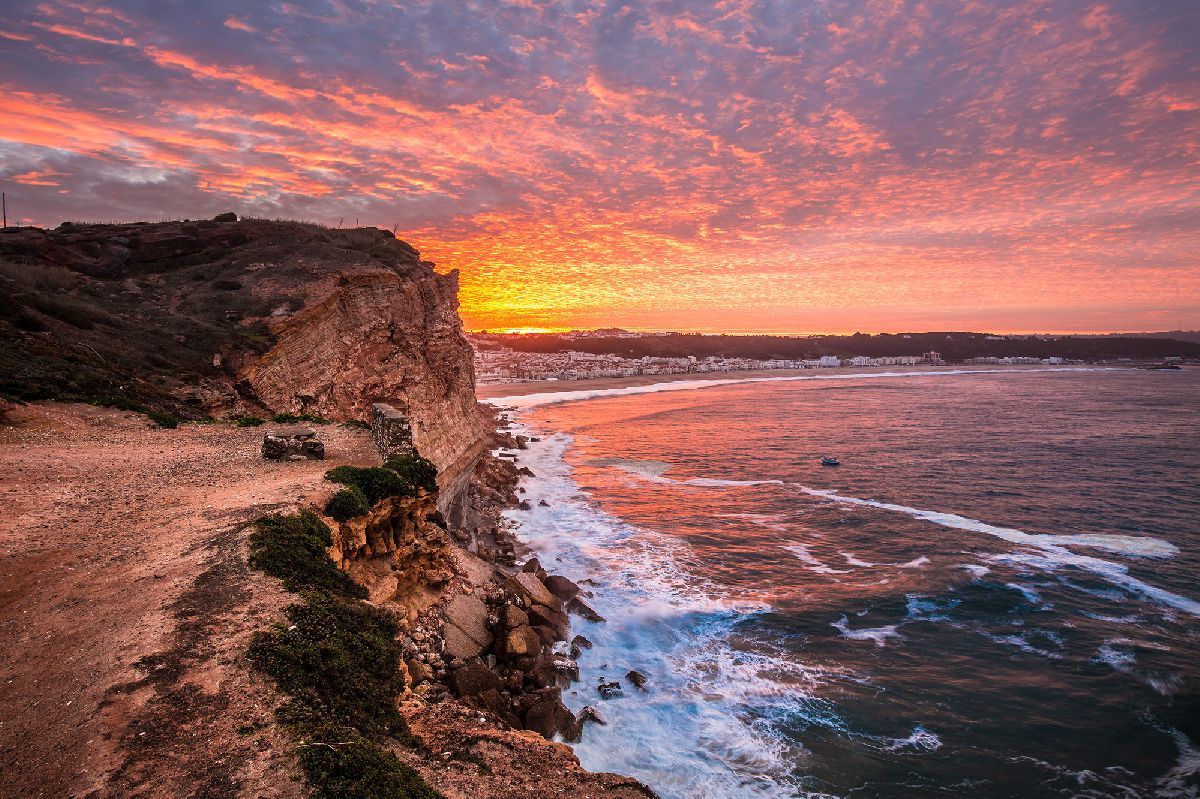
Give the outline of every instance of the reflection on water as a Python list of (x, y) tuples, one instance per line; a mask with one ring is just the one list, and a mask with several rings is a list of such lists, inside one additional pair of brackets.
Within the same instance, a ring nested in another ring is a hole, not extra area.
[[(533, 408), (521, 420), (547, 435), (524, 459), (537, 475), (528, 490), (551, 505), (512, 514), (558, 572), (595, 581), (595, 603), (608, 624), (575, 623), (597, 645), (580, 660), (582, 679), (567, 703), (599, 705), (610, 725), (590, 727), (577, 751), (587, 767), (636, 774), (665, 796), (1195, 796), (1200, 788), (1199, 642), (1200, 499), (1194, 469), (1200, 457), (1197, 374), (1120, 371), (736, 384), (700, 390), (612, 397)], [(592, 687), (601, 676), (620, 679), (632, 667), (650, 676), (646, 694), (627, 685), (624, 698), (602, 702)], [(824, 455), (840, 457), (841, 467), (820, 466)]]

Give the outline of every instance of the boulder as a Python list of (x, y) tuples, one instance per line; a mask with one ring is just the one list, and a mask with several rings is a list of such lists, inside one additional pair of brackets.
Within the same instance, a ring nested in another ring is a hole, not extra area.
[(445, 623), (443, 627), (444, 651), (448, 657), (469, 660), (478, 656), (492, 644), (494, 639), (487, 627), (488, 607), (475, 596), (457, 595), (449, 602), (444, 611)]
[(315, 431), (305, 428), (280, 428), (264, 433), (261, 449), (262, 456), (268, 459), (285, 460), (325, 459), (325, 446), (316, 436)]
[(635, 670), (631, 670), (625, 675), (629, 682), (639, 689), (645, 692), (646, 676)]
[(538, 634), (530, 626), (521, 626), (508, 632), (505, 638), (505, 654), (510, 658), (514, 658), (537, 655), (541, 651), (542, 641)]
[(589, 705), (582, 708), (578, 717), (580, 722), (593, 722), (600, 725), (607, 725), (607, 721), (597, 708)]
[(569, 600), (580, 593), (580, 587), (567, 578), (556, 575), (551, 575), (544, 581), (545, 587), (560, 599), (565, 602)]
[(554, 609), (558, 609), (562, 606), (560, 602), (535, 575), (523, 572), (515, 575), (505, 582), (504, 589), (510, 593), (521, 598), (526, 607), (538, 604)]
[(502, 615), (502, 622), (505, 629), (510, 630), (529, 624), (529, 618), (527, 614), (515, 605), (507, 604), (504, 608)]
[(541, 567), (540, 560), (536, 557), (535, 557), (528, 560), (522, 567), (521, 572), (526, 573), (537, 574)]
[(615, 680), (610, 682), (606, 681), (601, 677), (597, 687), (598, 692), (602, 699), (608, 700), (624, 696), (620, 682)]
[(560, 610), (556, 610), (539, 604), (531, 605), (528, 614), (531, 626), (543, 626), (553, 631), (554, 640), (565, 640), (570, 633), (570, 624), (568, 616)]
[(578, 740), (581, 725), (572, 713), (561, 701), (561, 691), (557, 688), (550, 688), (535, 692), (524, 697), (522, 718), (525, 728), (537, 732), (547, 739), (553, 739), (556, 734), (562, 734), (566, 740)]
[(450, 684), (456, 695), (460, 697), (466, 697), (475, 696), (490, 691), (498, 692), (504, 688), (502, 680), (498, 676), (479, 661), (473, 661), (452, 672), (450, 676)]
[(580, 597), (576, 596), (571, 598), (567, 603), (567, 610), (571, 613), (578, 615), (587, 620), (599, 623), (607, 621), (585, 602)]

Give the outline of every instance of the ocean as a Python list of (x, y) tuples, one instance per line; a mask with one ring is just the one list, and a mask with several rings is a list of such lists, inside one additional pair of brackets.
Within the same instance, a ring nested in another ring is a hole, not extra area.
[[(605, 624), (573, 619), (574, 629), (595, 644), (580, 657), (581, 680), (563, 693), (573, 711), (593, 705), (608, 724), (590, 724), (575, 750), (585, 768), (635, 775), (666, 799), (722, 797), (1195, 797), (1200, 788), (1200, 371), (1093, 370), (802, 375), (794, 380), (690, 382), (601, 392), (571, 391), (494, 400), (538, 440), (520, 458), (536, 475), (523, 481), (533, 510), (506, 512), (548, 569), (582, 583)], [(624, 696), (602, 700), (594, 686), (601, 680), (620, 680)], [(644, 692), (624, 676), (632, 669), (647, 676)], [(841, 466), (821, 466), (823, 455), (840, 458)]]

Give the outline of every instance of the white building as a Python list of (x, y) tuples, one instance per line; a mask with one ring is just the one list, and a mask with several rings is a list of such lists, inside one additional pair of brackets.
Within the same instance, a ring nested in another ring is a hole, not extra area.
[(819, 367), (837, 367), (841, 366), (841, 360), (835, 356), (822, 356), (819, 360)]

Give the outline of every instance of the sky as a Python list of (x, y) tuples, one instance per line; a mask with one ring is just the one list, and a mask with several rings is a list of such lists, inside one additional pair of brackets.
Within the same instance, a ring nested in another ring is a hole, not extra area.
[(460, 269), (461, 311), (468, 329), (625, 327), (639, 329), (785, 333), (928, 330), (1091, 332), (1200, 327), (1200, 4), (1196, 0), (1077, 2), (691, 0), (604, 0), (239, 2), (15, 0), (0, 15), (0, 185), (7, 194), (10, 224), (203, 218), (221, 212), (393, 229), (443, 270)]

